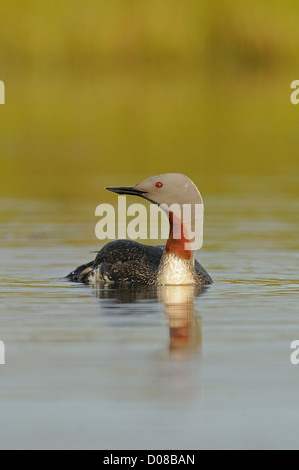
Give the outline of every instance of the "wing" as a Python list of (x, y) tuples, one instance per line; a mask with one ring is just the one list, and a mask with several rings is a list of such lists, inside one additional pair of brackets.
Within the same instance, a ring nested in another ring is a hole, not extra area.
[(80, 266), (66, 277), (69, 281), (89, 283), (97, 280), (109, 282), (124, 282), (133, 283), (150, 284), (154, 282), (154, 277), (162, 256), (164, 247), (162, 246), (151, 246), (145, 245), (129, 240), (116, 240), (105, 245), (98, 253), (95, 260)]

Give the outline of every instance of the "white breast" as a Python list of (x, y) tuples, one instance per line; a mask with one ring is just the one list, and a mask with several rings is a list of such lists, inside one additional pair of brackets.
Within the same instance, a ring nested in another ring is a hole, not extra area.
[(160, 264), (157, 276), (157, 284), (162, 285), (171, 285), (194, 284), (196, 281), (195, 277), (194, 264), (194, 259), (189, 260), (183, 259), (171, 253), (164, 253), (163, 257)]

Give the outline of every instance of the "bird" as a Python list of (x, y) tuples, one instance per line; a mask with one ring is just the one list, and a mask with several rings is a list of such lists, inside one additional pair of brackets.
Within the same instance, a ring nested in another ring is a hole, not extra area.
[[(187, 203), (203, 209), (203, 201), (200, 193), (196, 186), (190, 178), (183, 174), (177, 173), (166, 173), (147, 178), (134, 186), (109, 186), (104, 188), (119, 195), (127, 195), (138, 196), (160, 206), (167, 214), (170, 227), (169, 236), (165, 246), (154, 246), (142, 244), (132, 240), (121, 239), (107, 243), (97, 254), (94, 260), (80, 266), (65, 277), (70, 281), (92, 284), (98, 283), (96, 282), (145, 286), (174, 285), (186, 285), (193, 284), (203, 286), (212, 284), (212, 279), (205, 269), (195, 259), (195, 248), (191, 243), (181, 217), (174, 211), (169, 209), (174, 205), (182, 209)], [(194, 213), (191, 218), (194, 223)], [(174, 234), (180, 232), (179, 237)]]

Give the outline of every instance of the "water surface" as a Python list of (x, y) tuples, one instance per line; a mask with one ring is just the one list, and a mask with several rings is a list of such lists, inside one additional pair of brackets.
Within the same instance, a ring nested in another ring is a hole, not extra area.
[(88, 203), (5, 199), (1, 216), (1, 276), (0, 295), (1, 299), (0, 336), (6, 347), (6, 365), (0, 366), (1, 386), (1, 417), (0, 448), (155, 448), (298, 448), (298, 408), (299, 368), (290, 364), (290, 342), (299, 338), (298, 303), (299, 284), (298, 217), (299, 200), (281, 185), (279, 191), (268, 192), (258, 186), (253, 196), (246, 187), (239, 188), (238, 197), (232, 192), (225, 195), (209, 194), (206, 198), (205, 244), (197, 256), (216, 282), (202, 292), (186, 287), (144, 289), (91, 287), (67, 282), (63, 278), (71, 269), (93, 257), (92, 251), (100, 247), (94, 236), (94, 208), (99, 201)]

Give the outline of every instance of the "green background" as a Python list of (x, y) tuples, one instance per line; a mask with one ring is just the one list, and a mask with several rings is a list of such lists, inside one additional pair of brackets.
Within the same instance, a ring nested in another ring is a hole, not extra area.
[(112, 198), (102, 187), (113, 184), (133, 184), (150, 175), (165, 172), (182, 172), (194, 179), (204, 194), (231, 191), (234, 178), (241, 178), (249, 187), (257, 181), (262, 184), (272, 177), (283, 176), (279, 184), (292, 193), (298, 192), (299, 107), (290, 103), (290, 83), (299, 77), (299, 1), (254, 0), (247, 2), (224, 1), (116, 0), (15, 1), (2, 4), (0, 36), (0, 78), (6, 85), (6, 104), (0, 107), (0, 196), (21, 198), (92, 199)]

